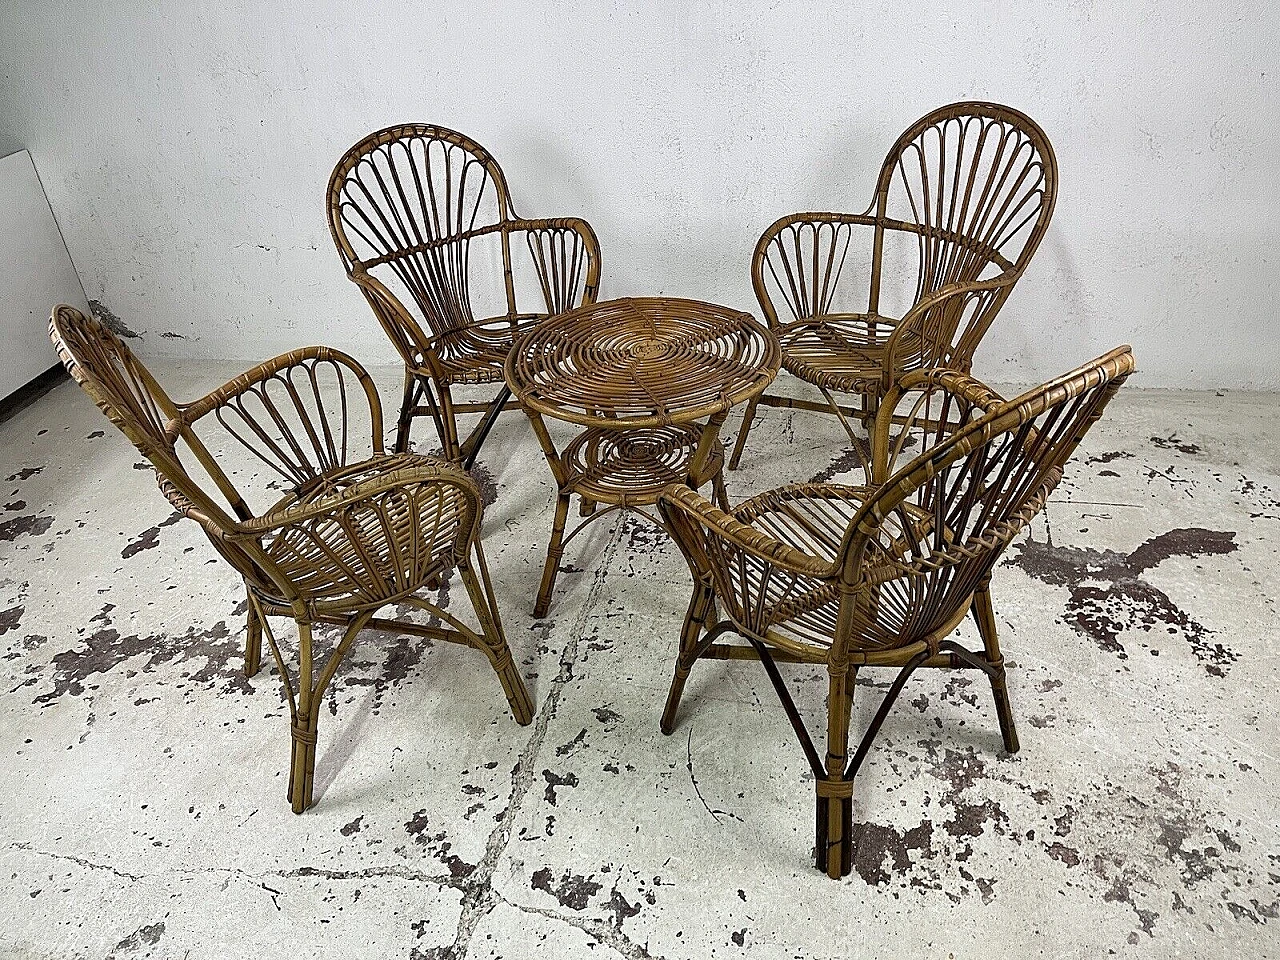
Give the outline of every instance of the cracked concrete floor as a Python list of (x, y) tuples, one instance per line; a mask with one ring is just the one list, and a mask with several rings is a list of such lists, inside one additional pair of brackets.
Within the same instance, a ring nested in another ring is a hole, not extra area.
[[(538, 704), (534, 726), (515, 726), (488, 665), (474, 651), (366, 633), (331, 688), (321, 725), (316, 808), (296, 818), (286, 805), (287, 722), (274, 666), (248, 681), (240, 674), (243, 621), (239, 585), (192, 523), (176, 521), (137, 455), (73, 384), (65, 383), (0, 425), (0, 671), (0, 904), (0, 955), (25, 958), (348, 956), (431, 958), (556, 956), (820, 958), (861, 955), (1280, 956), (1280, 830), (1276, 827), (1277, 535), (1280, 531), (1280, 449), (1273, 396), (1123, 392), (1088, 440), (1044, 517), (1007, 554), (994, 586), (1023, 751), (1003, 756), (988, 693), (969, 677), (937, 671), (917, 677), (887, 724), (855, 796), (856, 871), (838, 884), (811, 868), (812, 789), (801, 753), (762, 673), (753, 663), (705, 663), (694, 671), (673, 737), (656, 729), (687, 594), (687, 572), (673, 546), (638, 522), (601, 523), (570, 544), (549, 619), (530, 619), (554, 496), (549, 473), (523, 417), (503, 418), (479, 467), (495, 493), (483, 530), (508, 635)], [(822, 417), (763, 410), (742, 470), (729, 478), (733, 498), (787, 481), (843, 476), (839, 428)], [(239, 370), (226, 365), (158, 370), (177, 397), (191, 397)], [(824, 689), (821, 669), (789, 670), (796, 697), (816, 725)], [(854, 710), (865, 725), (888, 678), (861, 677)], [(396, 370), (377, 370), (386, 399), (399, 395)]]

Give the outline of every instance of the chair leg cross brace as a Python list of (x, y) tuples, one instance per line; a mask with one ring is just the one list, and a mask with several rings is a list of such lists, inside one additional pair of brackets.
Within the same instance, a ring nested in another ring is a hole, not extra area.
[[(912, 674), (936, 654), (932, 650), (921, 651), (901, 668), (883, 699), (872, 721), (864, 733), (853, 756), (838, 775), (833, 777), (823, 763), (802, 718), (767, 646), (756, 639), (747, 637), (756, 651), (799, 741), (814, 775), (816, 796), (814, 857), (817, 868), (837, 879), (848, 874), (852, 868), (852, 805), (853, 783), (884, 723)], [(937, 652), (948, 652), (965, 666), (981, 670), (992, 679), (993, 686), (1004, 687), (1003, 663), (994, 663), (949, 639), (937, 643)], [(997, 691), (997, 707), (1007, 750), (1017, 751), (1016, 737), (1012, 735), (1011, 715), (1006, 726), (1007, 696), (1003, 701)], [(853, 699), (849, 694), (844, 705), (828, 703), (828, 710), (845, 710), (844, 730)], [(832, 818), (832, 801), (839, 803), (837, 816)], [(830, 747), (847, 751), (846, 744), (832, 743)], [(844, 757), (842, 753), (828, 756), (837, 763)], [(857, 668), (852, 667), (848, 683), (852, 684)]]
[[(430, 414), (441, 442), (442, 451), (446, 459), (460, 462), (463, 469), (469, 470), (474, 464), (482, 445), (511, 396), (509, 387), (504, 386), (490, 403), (483, 408), (482, 418), (465, 440), (459, 442), (457, 435), (456, 411), (446, 386), (440, 388), (442, 392), (441, 401), (437, 401), (431, 384), (422, 376), (407, 374), (394, 447), (396, 453), (408, 453), (410, 433), (413, 419), (423, 414)], [(473, 408), (467, 407), (463, 412), (474, 412)]]
[(503, 410), (511, 395), (510, 388), (504, 386), (491, 403), (480, 421), (469, 436), (461, 445), (460, 452), (463, 458), (462, 465), (463, 469), (469, 470), (474, 464), (482, 444), (486, 439), (498, 416)]

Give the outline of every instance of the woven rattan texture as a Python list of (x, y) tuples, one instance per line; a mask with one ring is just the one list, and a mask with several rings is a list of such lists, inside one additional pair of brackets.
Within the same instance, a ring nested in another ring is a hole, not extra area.
[[(568, 445), (562, 457), (573, 476), (573, 491), (594, 501), (640, 505), (655, 503), (661, 491), (672, 483), (684, 482), (688, 479), (692, 458), (703, 433), (697, 426), (673, 425), (657, 427), (638, 427), (622, 430), (590, 427)], [(718, 441), (703, 471), (707, 475), (716, 475), (724, 464), (723, 448)]]
[[(816, 864), (835, 878), (850, 871), (852, 781), (890, 707), (915, 669), (922, 666), (970, 667), (988, 674), (1006, 750), (1018, 750), (989, 590), (990, 575), (1006, 546), (1045, 504), (1073, 451), (1135, 366), (1129, 347), (1122, 347), (1008, 402), (966, 374), (944, 368), (907, 374), (888, 391), (875, 422), (867, 485), (797, 484), (762, 493), (726, 513), (686, 486), (674, 485), (664, 492), (659, 505), (691, 569), (694, 588), (662, 726), (670, 733), (686, 679), (695, 661), (705, 656), (753, 656), (763, 661), (809, 758), (817, 784)], [(775, 666), (775, 659), (826, 663), (829, 680), (826, 759), (822, 760)], [(853, 683), (859, 668), (897, 666), (900, 671), (856, 752), (850, 758), (849, 729)], [(971, 611), (985, 645), (980, 652), (961, 648), (949, 635)], [(747, 639), (749, 648), (714, 643), (728, 631)]]
[[(823, 400), (804, 401), (764, 394), (748, 408), (730, 464), (737, 466), (758, 404), (833, 412), (849, 430), (848, 417), (859, 416), (869, 424), (879, 402), (898, 377), (911, 370), (946, 367), (968, 372), (979, 343), (1038, 248), (1052, 216), (1057, 192), (1057, 162), (1046, 135), (1030, 118), (1011, 108), (991, 103), (961, 102), (934, 110), (904, 131), (885, 157), (871, 205), (862, 213), (795, 213), (779, 219), (762, 234), (751, 261), (753, 284), (765, 318), (781, 339), (784, 369), (819, 389)], [(903, 314), (884, 316), (883, 290), (897, 287), (902, 280), (915, 290)], [(915, 277), (896, 275), (910, 264), (886, 261), (886, 251), (900, 242), (914, 250)], [(845, 267), (859, 240), (871, 254), (869, 274)], [(840, 402), (839, 393), (861, 398), (860, 410)]]
[[(482, 502), (476, 483), (457, 466), (431, 457), (383, 452), (381, 408), (376, 390), (366, 371), (349, 356), (325, 347), (304, 348), (267, 361), (193, 403), (175, 403), (125, 345), (101, 323), (66, 305), (54, 309), (49, 334), (68, 372), (153, 465), (162, 492), (183, 515), (199, 523), (217, 551), (243, 579), (247, 590), (246, 674), (259, 671), (264, 636), (280, 672), (289, 709), (292, 752), (287, 795), (296, 813), (312, 804), (318, 721), (324, 691), (359, 631), (368, 627), (472, 646), (487, 656), (518, 722), (531, 722), (532, 703), (506, 643), (479, 539)], [(210, 453), (209, 437), (216, 437), (268, 466), (290, 491), (258, 513), (231, 479), (238, 471)], [(457, 572), (465, 585), (478, 626), (471, 626), (421, 595)], [(369, 455), (359, 457), (350, 414), (361, 396), (368, 403)], [(292, 618), (298, 630), (296, 661), (275, 635), (268, 617)], [(432, 616), (430, 622), (378, 619), (379, 609), (394, 604), (416, 608)], [(313, 642), (313, 630), (320, 624), (341, 626), (341, 636), (326, 656)], [(213, 483), (210, 491), (189, 472), (183, 459), (194, 460)]]
[(661, 426), (689, 422), (727, 411), (731, 406), (758, 393), (776, 374), (781, 357), (774, 337), (747, 313), (708, 303), (674, 298), (631, 298), (593, 304), (549, 320), (520, 340), (507, 365), (507, 379), (521, 403), (555, 418), (586, 425), (606, 422), (615, 427)]
[[(405, 363), (406, 379), (398, 422), (396, 450), (406, 452), (413, 418), (430, 414), (447, 458), (472, 463), (495, 417), (508, 405), (505, 385), (489, 403), (455, 403), (453, 385), (501, 384), (505, 359), (515, 339), (544, 318), (595, 300), (600, 270), (599, 245), (590, 225), (579, 218), (523, 219), (516, 214), (502, 169), (486, 149), (462, 133), (429, 124), (402, 124), (371, 133), (348, 150), (331, 174), (327, 197), (330, 232), (349, 277), (356, 283)], [(485, 246), (496, 249), (501, 263), (500, 290), (477, 290), (476, 267)], [(480, 422), (465, 439), (459, 433), (458, 414), (483, 413)], [(518, 294), (521, 267), (534, 276), (536, 293)], [(492, 313), (472, 305), (497, 301), (504, 305)]]

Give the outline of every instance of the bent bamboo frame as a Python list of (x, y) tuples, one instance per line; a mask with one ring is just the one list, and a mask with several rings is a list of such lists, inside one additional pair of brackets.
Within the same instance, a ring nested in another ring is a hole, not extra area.
[[(154, 466), (161, 491), (183, 515), (199, 523), (217, 551), (244, 578), (248, 599), (244, 669), (251, 676), (259, 670), (264, 635), (279, 669), (289, 710), (292, 747), (288, 799), (297, 814), (312, 804), (319, 705), (340, 661), (361, 630), (368, 627), (463, 643), (484, 653), (497, 674), (515, 719), (524, 725), (532, 721), (532, 702), (507, 647), (479, 539), (482, 500), (473, 480), (456, 466), (432, 458), (383, 452), (381, 407), (372, 380), (355, 359), (326, 347), (303, 348), (265, 362), (193, 403), (175, 403), (126, 346), (101, 323), (64, 304), (53, 311), (49, 334), (68, 372)], [(257, 513), (200, 437), (214, 424), (283, 480), (291, 492)], [(419, 594), (457, 569), (466, 587), (479, 627), (474, 629)], [(372, 431), (370, 457), (356, 460), (348, 397), (364, 395)], [(380, 609), (400, 602), (426, 611), (450, 626), (436, 627), (375, 616)], [(286, 615), (298, 624), (297, 661), (286, 656), (268, 618)], [(341, 638), (321, 663), (313, 629), (322, 623), (344, 627)], [(180, 449), (193, 456), (211, 479), (225, 507), (190, 475), (179, 456)], [(328, 408), (332, 394), (337, 394), (337, 415)]]
[[(765, 492), (726, 512), (683, 485), (671, 485), (658, 504), (691, 570), (693, 588), (661, 728), (670, 734), (688, 674), (701, 658), (761, 659), (814, 770), (817, 797), (816, 864), (835, 879), (848, 872), (852, 863), (851, 802), (854, 778), (894, 700), (916, 668), (928, 666), (967, 667), (988, 674), (1006, 751), (1019, 749), (989, 591), (991, 572), (1006, 546), (1043, 506), (1076, 446), (1135, 367), (1127, 345), (1008, 402), (965, 373), (943, 368), (906, 373), (888, 392), (874, 425), (869, 487), (800, 483)], [(828, 671), (827, 746), (823, 762), (777, 670), (776, 662), (824, 663)], [(859, 669), (890, 665), (900, 670), (880, 710), (851, 758), (848, 729), (854, 683)], [(968, 651), (949, 638), (954, 628), (971, 613), (984, 643), (982, 651)], [(748, 648), (716, 642), (729, 631), (747, 639)], [(908, 447), (923, 451), (903, 465)]]
[[(779, 219), (762, 234), (752, 257), (751, 280), (765, 318), (781, 339), (784, 369), (817, 388), (827, 402), (820, 408), (835, 415), (856, 446), (862, 443), (851, 426), (848, 407), (835, 398), (842, 393), (861, 397), (862, 407), (855, 417), (869, 426), (885, 393), (906, 371), (947, 366), (967, 373), (979, 343), (1038, 248), (1052, 216), (1057, 194), (1057, 163), (1047, 136), (1030, 118), (1011, 108), (992, 103), (962, 102), (936, 109), (906, 129), (885, 157), (871, 205), (864, 213), (795, 213)], [(882, 315), (886, 239), (894, 234), (913, 239), (918, 252), (913, 304), (899, 319)], [(845, 264), (856, 228), (871, 230), (871, 261), (865, 313), (840, 313), (839, 301), (849, 284)], [(728, 466), (737, 468), (758, 406), (798, 406), (786, 398), (765, 393), (747, 407)]]
[[(330, 231), (349, 278), (357, 284), (405, 364), (405, 384), (397, 426), (395, 451), (407, 452), (412, 420), (428, 414), (435, 424), (446, 459), (471, 466), (498, 414), (512, 408), (505, 386), (486, 404), (455, 403), (454, 387), (501, 383), (503, 364), (515, 338), (545, 318), (596, 300), (600, 271), (599, 243), (590, 225), (579, 217), (526, 219), (516, 216), (505, 177), (496, 160), (474, 140), (447, 128), (424, 124), (402, 124), (371, 133), (349, 149), (334, 168), (326, 197)], [(483, 238), (496, 238), (501, 247), (503, 314), (477, 317), (473, 310), (472, 245)], [(518, 307), (514, 262), (522, 247), (534, 272), (542, 302), (540, 310)], [(460, 437), (456, 417), (470, 411), (484, 414), (469, 436)]]

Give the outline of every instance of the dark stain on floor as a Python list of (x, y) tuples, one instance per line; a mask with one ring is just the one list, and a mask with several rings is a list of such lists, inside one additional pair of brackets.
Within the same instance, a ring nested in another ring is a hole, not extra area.
[(233, 634), (224, 620), (206, 628), (192, 627), (182, 634), (124, 635), (112, 625), (113, 604), (108, 604), (90, 622), (98, 628), (77, 644), (54, 655), (48, 665), (34, 664), (28, 667), (26, 685), (39, 685), (51, 668), (50, 688), (33, 699), (33, 704), (50, 705), (66, 696), (79, 697), (95, 687), (90, 680), (116, 669), (133, 658), (145, 658), (135, 671), (149, 674), (162, 665), (190, 664), (196, 667), (181, 674), (183, 679), (229, 692), (251, 693), (252, 687), (240, 668), (239, 631)]
[(1127, 659), (1128, 653), (1120, 638), (1127, 631), (1136, 627), (1148, 633), (1161, 627), (1169, 634), (1181, 632), (1209, 674), (1221, 677), (1239, 655), (1213, 639), (1213, 631), (1191, 618), (1166, 593), (1143, 578), (1142, 574), (1172, 557), (1197, 557), (1228, 554), (1237, 551), (1236, 533), (1198, 528), (1178, 528), (1151, 538), (1126, 556), (1114, 550), (1058, 546), (1032, 539), (1015, 545), (1011, 562), (1044, 583), (1067, 587), (1071, 594), (1062, 619), (1080, 634), (1093, 640), (1101, 649)]
[(161, 921), (148, 925), (144, 925), (123, 939), (116, 945), (108, 956), (108, 960), (118, 957), (122, 957), (135, 953), (141, 949), (158, 944), (165, 931), (165, 923)]
[[(1087, 878), (1104, 902), (1125, 905), (1137, 923), (1126, 942), (1137, 943), (1142, 933), (1152, 937), (1164, 909), (1191, 912), (1184, 895), (1202, 885), (1214, 890), (1223, 909), (1234, 918), (1262, 925), (1280, 916), (1279, 873), (1261, 877), (1241, 859), (1242, 844), (1229, 824), (1222, 824), (1197, 801), (1193, 773), (1170, 761), (1148, 768), (1144, 777), (1128, 783), (1106, 777), (1087, 795), (1056, 800), (1049, 788), (1034, 788), (1004, 766), (994, 767), (973, 747), (939, 749), (940, 741), (924, 740), (923, 768), (916, 766), (907, 777), (914, 780), (922, 772), (941, 781), (942, 791), (924, 800), (936, 812), (906, 829), (868, 821), (854, 823), (854, 871), (869, 885), (901, 884), (920, 891), (941, 890), (957, 904), (975, 890), (986, 904), (996, 895), (996, 879), (976, 875), (974, 839), (990, 829), (1007, 842), (1020, 846), (1030, 841), (1051, 859)], [(988, 794), (996, 782), (1031, 797), (1047, 814), (1017, 825)], [(1072, 843), (1072, 834), (1081, 823), (1089, 824), (1081, 843)], [(966, 882), (955, 892), (944, 887), (954, 875)], [(1104, 824), (1104, 840), (1096, 830)]]
[(479, 488), (481, 493), (482, 504), (486, 508), (497, 502), (499, 489), (492, 473), (484, 463), (476, 462), (468, 472)]
[(448, 838), (447, 831), (443, 830), (434, 833), (428, 830), (429, 822), (428, 810), (419, 810), (404, 826), (406, 832), (422, 848), (449, 869), (451, 877), (455, 880), (466, 879), (475, 869), (475, 865), (467, 863), (455, 854), (451, 853), (452, 843)]
[(1127, 451), (1109, 451), (1088, 458), (1085, 462), (1087, 464), (1108, 464), (1120, 459), (1130, 459), (1134, 457), (1134, 453)]
[(571, 772), (562, 776), (555, 773), (550, 770), (544, 769), (542, 775), (547, 784), (544, 793), (544, 800), (552, 806), (557, 806), (557, 788), (564, 787), (577, 787), (579, 783), (578, 777)]
[(590, 899), (603, 889), (603, 885), (590, 878), (564, 871), (558, 880), (554, 880), (552, 869), (543, 866), (531, 875), (531, 888), (551, 894), (563, 906), (576, 911), (581, 911), (585, 909)]
[[(365, 644), (360, 650), (385, 650), (381, 666), (369, 660), (354, 659), (342, 668), (341, 685), (349, 687), (367, 686), (373, 689), (371, 711), (375, 717), (383, 705), (389, 692), (415, 673), (425, 652), (435, 644), (431, 639), (403, 634), (396, 634), (376, 647)], [(441, 609), (448, 610), (450, 601), (450, 581), (445, 581), (431, 601)], [(329, 689), (331, 713), (336, 713), (336, 696), (338, 688), (336, 684)], [(405, 617), (416, 609), (400, 604), (396, 609), (396, 617)], [(426, 623), (439, 626), (439, 617), (430, 617)]]
[(44, 534), (53, 525), (54, 517), (28, 514), (0, 523), (0, 542), (10, 542), (24, 536), (38, 536)]
[(176, 510), (170, 517), (156, 525), (145, 530), (123, 548), (121, 552), (121, 559), (129, 559), (142, 551), (154, 548), (159, 545), (159, 532), (161, 528), (172, 526), (184, 517)]
[(0, 612), (0, 636), (19, 627), (25, 608), (24, 606), (19, 605)]
[(1160, 449), (1171, 449), (1179, 453), (1194, 456), (1199, 455), (1203, 452), (1201, 446), (1179, 440), (1175, 431), (1165, 438), (1153, 436), (1149, 438), (1149, 442)]
[(865, 463), (864, 452), (854, 447), (849, 447), (831, 461), (827, 467), (810, 477), (808, 482), (815, 483), (823, 483), (831, 481), (836, 477), (854, 470), (863, 468)]

